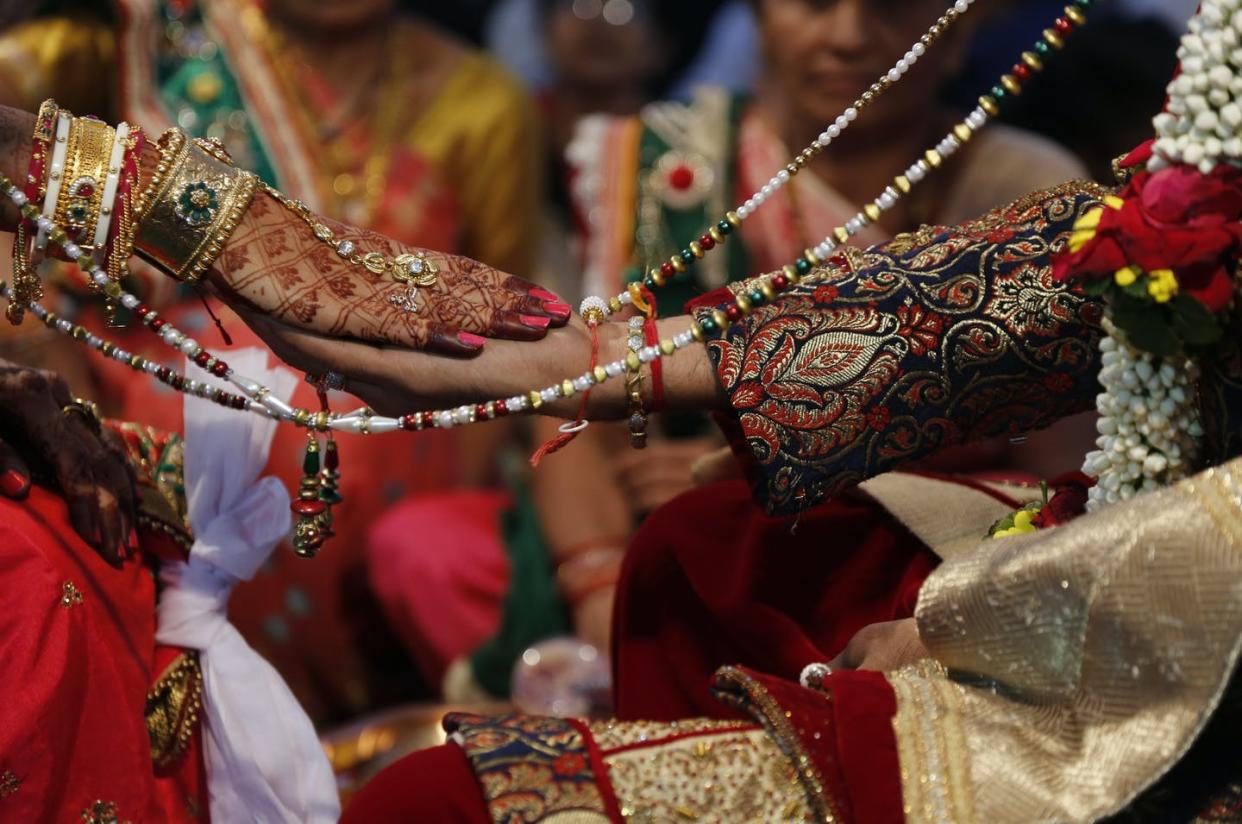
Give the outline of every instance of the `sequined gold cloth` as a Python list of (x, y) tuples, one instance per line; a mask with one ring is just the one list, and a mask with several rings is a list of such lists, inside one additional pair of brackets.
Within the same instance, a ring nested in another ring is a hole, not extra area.
[(1181, 483), (1046, 532), (1009, 538), (947, 562), (923, 585), (917, 616), (924, 644), (952, 677), (920, 665), (891, 675), (899, 706), (895, 721), (909, 822), (1010, 822), (1087, 821), (1117, 812), (1163, 775), (1189, 748), (1219, 703), (1242, 646), (1242, 460), (1237, 460)]

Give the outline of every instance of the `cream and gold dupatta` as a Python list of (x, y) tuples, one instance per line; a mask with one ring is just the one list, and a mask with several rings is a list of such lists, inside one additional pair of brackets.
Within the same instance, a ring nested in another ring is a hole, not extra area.
[(899, 709), (895, 718), (907, 819), (912, 822), (1009, 822), (1088, 821), (1117, 812), (1163, 775), (1185, 754), (1219, 704), (1242, 647), (1242, 460), (1236, 460), (1187, 481), (1049, 531), (1007, 538), (947, 560), (923, 587), (917, 613), (921, 637), (936, 660), (891, 674)]

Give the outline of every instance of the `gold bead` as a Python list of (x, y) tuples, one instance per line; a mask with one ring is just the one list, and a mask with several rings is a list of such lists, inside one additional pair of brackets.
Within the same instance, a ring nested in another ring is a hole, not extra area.
[(791, 264), (787, 264), (782, 267), (782, 272), (787, 279), (791, 282), (797, 282), (799, 277), (798, 272), (795, 266)]
[(700, 343), (705, 342), (705, 335), (700, 325), (697, 321), (691, 326), (690, 331), (694, 340)]
[(880, 208), (874, 202), (866, 204), (863, 208), (863, 212), (868, 219), (873, 223), (878, 221), (882, 214)]
[(960, 142), (964, 144), (970, 141), (973, 136), (973, 132), (967, 124), (963, 123), (959, 123), (954, 126), (953, 131), (954, 134)]
[(1060, 34), (1053, 29), (1045, 29), (1042, 34), (1044, 40), (1051, 46), (1056, 49), (1060, 49), (1064, 47), (1064, 42)]
[[(764, 279), (760, 283), (758, 288), (769, 302), (773, 301), (776, 297), (776, 292), (770, 281), (771, 280)], [(794, 282), (792, 278), (790, 282)]]
[(692, 254), (697, 259), (702, 259), (704, 256), (704, 251), (701, 246), (696, 240), (689, 243), (688, 247)]
[(934, 149), (930, 149), (925, 152), (924, 157), (928, 165), (933, 168), (939, 168), (942, 164), (943, 160), (942, 157), (938, 151)]
[(143, 367), (144, 359), (139, 355), (132, 355), (129, 360), (129, 364), (131, 368), (138, 369)]
[(1001, 84), (1007, 92), (1015, 96), (1020, 95), (1022, 90), (1021, 85), (1013, 75), (1009, 74), (1004, 74), (1001, 79)]
[(1081, 9), (1075, 6), (1066, 6), (1064, 12), (1064, 16), (1072, 23), (1076, 25), (1082, 25), (1086, 23), (1087, 18)]
[(1042, 61), (1036, 53), (1028, 51), (1022, 54), (1021, 58), (1023, 63), (1030, 69), (1037, 72), (1043, 70), (1044, 66)]
[(822, 261), (816, 253), (810, 248), (803, 250), (803, 257), (814, 267), (821, 265)]
[(908, 178), (904, 175), (899, 175), (894, 180), (894, 184), (899, 191), (904, 194), (908, 194), (912, 190), (912, 185)]
[(616, 313), (622, 310), (623, 306), (618, 297), (614, 296), (609, 298), (608, 303), (609, 309), (612, 313)]
[(730, 324), (728, 317), (723, 311), (719, 309), (712, 310), (712, 319), (716, 322), (717, 326), (722, 332), (728, 328)]
[(663, 355), (671, 355), (676, 351), (676, 346), (671, 339), (664, 339), (659, 342), (659, 348)]
[(571, 397), (575, 394), (576, 390), (572, 383), (569, 379), (564, 379), (561, 385), (560, 389), (562, 397), (567, 398)]
[(634, 372), (638, 371), (641, 366), (641, 362), (636, 352), (632, 350), (626, 354), (625, 363), (627, 371)]
[(728, 222), (736, 228), (741, 226), (741, 219), (735, 211), (730, 211), (726, 213), (725, 218)]
[(686, 271), (686, 264), (681, 259), (679, 255), (675, 255), (670, 257), (669, 261), (673, 266), (676, 272), (681, 273)]
[(592, 376), (596, 384), (602, 384), (606, 382), (608, 378), (607, 372), (603, 366), (595, 366), (593, 370), (593, 374)]
[(745, 315), (749, 314), (753, 308), (749, 299), (745, 294), (738, 294), (735, 298), (735, 302), (739, 310)]
[(109, 298), (120, 299), (123, 293), (121, 286), (115, 282), (109, 282), (104, 288), (104, 292)]
[(850, 239), (850, 235), (847, 229), (843, 227), (838, 227), (832, 231), (835, 238), (839, 244), (846, 244)]
[(536, 410), (541, 408), (543, 404), (543, 399), (539, 390), (531, 390), (528, 394), (528, 399), (530, 407)]
[(653, 268), (649, 271), (648, 276), (657, 287), (661, 287), (665, 285), (665, 281), (664, 277), (658, 268)]
[(84, 340), (87, 335), (87, 330), (79, 325), (72, 328), (71, 335), (75, 340)]
[(58, 245), (64, 245), (69, 239), (65, 230), (61, 227), (57, 226), (51, 231), (49, 236), (52, 242)]
[(979, 98), (979, 104), (990, 117), (995, 117), (999, 115), (1000, 111), (995, 99), (988, 95), (984, 95)]
[(708, 234), (716, 244), (723, 244), (726, 240), (726, 236), (722, 234), (716, 226), (711, 226), (708, 231)]
[(294, 422), (296, 426), (305, 426), (308, 420), (310, 413), (309, 409), (300, 408), (295, 411)]

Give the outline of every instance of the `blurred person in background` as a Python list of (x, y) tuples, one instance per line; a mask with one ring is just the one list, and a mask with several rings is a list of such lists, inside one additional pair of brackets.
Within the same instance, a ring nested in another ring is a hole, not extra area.
[[(543, 496), (539, 472), (515, 465), (509, 491), (410, 497), (378, 521), (371, 534), (368, 552), (370, 575), (389, 619), (414, 655), (429, 683), (440, 683), (454, 659), (460, 662), (446, 697), (453, 699), (508, 696), (512, 666), (529, 644), (589, 623), (591, 639), (603, 647), (608, 619), (593, 605), (590, 619), (556, 588), (554, 556), (530, 495)], [(549, 173), (538, 268), (539, 281), (554, 286), (558, 294), (574, 295), (580, 287), (564, 152), (581, 118), (601, 112), (627, 117), (666, 93), (697, 64), (722, 0), (536, 0), (522, 7), (498, 10), (492, 26), (494, 45), (540, 55), (547, 71), (533, 88), (544, 119)], [(452, 541), (452, 553), (440, 551), (444, 543)]]
[[(116, 5), (52, 3), (0, 34), (0, 102), (28, 109), (53, 96), (75, 111), (141, 123), (152, 141), (168, 125), (224, 141), (237, 162), (319, 212), (415, 245), (468, 255), (522, 275), (531, 273), (538, 244), (541, 165), (536, 116), (523, 90), (492, 60), (424, 22), (421, 4), (387, 0), (323, 3), (312, 0), (117, 0)], [(487, 485), (495, 481), (495, 455), (506, 430), (489, 428), (478, 433), (442, 432), (396, 446), (360, 438), (341, 438), (344, 503), (337, 509), (336, 536), (311, 563), (284, 548), (252, 582), (239, 588), (232, 601), (232, 619), (251, 643), (279, 669), (313, 718), (330, 721), (416, 694), (417, 676), (367, 588), (362, 558), (366, 528), (402, 495)], [(181, 403), (117, 364), (92, 362), (67, 377), (79, 393), (108, 400), (109, 413), (178, 431)], [(149, 300), (178, 325), (221, 346), (195, 293), (161, 277), (144, 283)], [(269, 470), (296, 489), (305, 436), (291, 429), (277, 434)], [(167, 356), (137, 325), (109, 331), (130, 351), (161, 359)], [(63, 290), (52, 303), (70, 317), (99, 313), (92, 297)], [(222, 326), (235, 346), (253, 344), (256, 338), (226, 309), (219, 310)], [(294, 402), (317, 408), (315, 388), (304, 384)], [(316, 312), (316, 293), (306, 291), (302, 311)], [(335, 407), (354, 403), (343, 395), (331, 393)]]

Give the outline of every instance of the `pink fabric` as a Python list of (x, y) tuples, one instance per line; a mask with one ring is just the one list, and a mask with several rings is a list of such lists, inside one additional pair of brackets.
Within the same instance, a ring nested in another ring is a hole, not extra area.
[(500, 531), (500, 515), (512, 503), (506, 493), (491, 491), (462, 491), (407, 499), (394, 506), (376, 521), (369, 534), (366, 548), (369, 579), (388, 619), (432, 686), (438, 687), (450, 662), (470, 653), (497, 631), (509, 578), (509, 562)]

